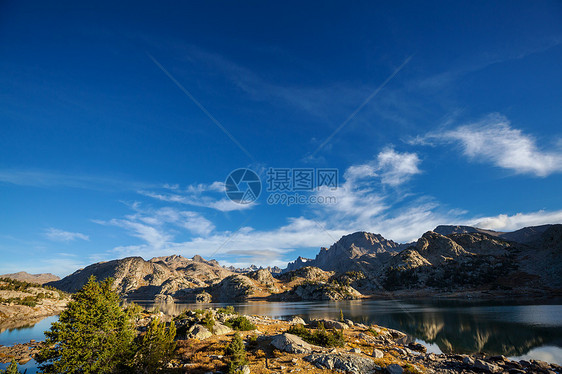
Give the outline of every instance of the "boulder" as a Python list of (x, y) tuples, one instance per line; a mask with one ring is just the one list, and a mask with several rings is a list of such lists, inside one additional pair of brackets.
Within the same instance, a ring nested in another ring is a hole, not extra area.
[(323, 348), (316, 346), (312, 345), (306, 342), (299, 337), (292, 334), (284, 333), (274, 337), (271, 343), (274, 347), (282, 351), (290, 353), (295, 353), (299, 354), (304, 353), (309, 353), (315, 350), (320, 350)]
[(291, 324), (300, 324), (304, 325), (307, 323), (302, 318), (297, 316), (293, 316), (288, 322)]
[(205, 292), (201, 292), (195, 296), (195, 301), (198, 303), (209, 303), (212, 301), (212, 297), (209, 293)]
[(373, 351), (372, 355), (373, 357), (378, 359), (379, 358), (383, 358), (384, 354), (381, 350), (374, 348)]
[(215, 323), (213, 327), (213, 333), (217, 335), (223, 335), (228, 334), (233, 332), (233, 330), (229, 327), (220, 323), (216, 322)]
[(391, 364), (386, 367), (386, 371), (390, 374), (402, 374), (403, 372), (403, 370), (401, 366), (397, 364)]
[(213, 335), (205, 326), (197, 324), (191, 329), (191, 337), (195, 339), (202, 340), (206, 339), (212, 336)]
[(481, 370), (485, 372), (494, 373), (502, 372), (502, 368), (501, 367), (491, 363), (484, 361), (480, 359), (476, 359), (474, 364), (473, 367), (477, 369)]
[(323, 353), (321, 354), (312, 354), (304, 357), (304, 359), (319, 368), (346, 372), (367, 374), (368, 373), (375, 373), (382, 368), (375, 364), (372, 359), (348, 353), (335, 354), (333, 353)]
[(309, 325), (313, 327), (318, 327), (319, 324), (322, 323), (326, 329), (336, 329), (340, 330), (344, 329), (348, 329), (350, 327), (346, 324), (338, 321), (325, 319), (315, 319), (310, 321)]

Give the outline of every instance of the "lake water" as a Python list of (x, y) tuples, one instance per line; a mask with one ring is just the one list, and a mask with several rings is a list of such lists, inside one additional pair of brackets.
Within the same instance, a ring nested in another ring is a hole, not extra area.
[[(535, 359), (562, 364), (562, 300), (555, 300), (539, 304), (502, 303), (486, 301), (416, 300), (405, 301), (381, 300), (317, 302), (254, 302), (234, 304), (161, 304), (157, 306), (162, 312), (177, 314), (186, 309), (191, 309), (232, 305), (241, 313), (263, 315), (284, 319), (297, 315), (305, 318), (339, 318), (341, 310), (346, 318), (366, 324), (373, 323), (406, 332), (414, 339), (426, 345), (430, 351), (449, 353), (468, 353), (485, 352), (491, 354), (499, 354), (518, 359)], [(0, 344), (5, 345), (43, 339), (43, 333), (57, 317), (50, 317), (33, 326), (0, 332)], [(137, 302), (146, 308), (154, 308), (156, 304), (148, 302)], [(28, 373), (34, 373), (34, 362), (27, 364)], [(0, 368), (7, 366), (0, 364)]]

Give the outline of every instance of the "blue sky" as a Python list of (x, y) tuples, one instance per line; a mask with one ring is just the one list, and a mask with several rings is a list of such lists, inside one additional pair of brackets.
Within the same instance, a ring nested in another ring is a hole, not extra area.
[[(0, 273), (23, 270), (64, 275), (92, 262), (135, 255), (146, 258), (173, 253), (191, 257), (196, 254), (238, 266), (250, 264), (282, 266), (298, 256), (313, 257), (321, 246), (329, 246), (344, 234), (360, 230), (372, 231), (399, 242), (411, 241), (440, 224), (470, 224), (502, 231), (530, 225), (562, 222), (562, 5), (559, 1), (375, 2), (158, 2), (3, 2), (0, 7)], [(289, 205), (267, 203), (266, 179), (269, 168), (337, 168), (339, 188), (301, 192), (308, 203)], [(247, 167), (259, 173), (265, 190), (253, 204), (237, 204), (226, 197), (223, 184), (231, 170)], [(333, 203), (318, 203), (318, 197), (334, 198)]]

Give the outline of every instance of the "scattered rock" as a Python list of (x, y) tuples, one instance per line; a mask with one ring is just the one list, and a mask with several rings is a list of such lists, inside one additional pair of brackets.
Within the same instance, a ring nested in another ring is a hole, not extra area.
[(373, 351), (372, 355), (373, 357), (378, 359), (379, 358), (383, 358), (384, 354), (381, 350), (374, 348)]
[(198, 325), (194, 325), (193, 329), (191, 331), (191, 337), (195, 339), (202, 340), (206, 339), (212, 336), (213, 334), (204, 326), (197, 324)]
[(300, 324), (304, 325), (307, 323), (302, 318), (297, 316), (293, 316), (288, 322), (291, 324)]
[(466, 365), (473, 366), (474, 364), (474, 359), (472, 357), (468, 356), (467, 356), (463, 358), (462, 362)]
[(304, 357), (306, 361), (310, 362), (319, 368), (346, 372), (367, 374), (368, 373), (374, 373), (378, 370), (382, 369), (369, 358), (347, 353), (339, 354), (321, 353), (323, 354), (314, 354)]
[(349, 352), (354, 353), (360, 353), (362, 352), (360, 348), (353, 348), (349, 350), (351, 351)]
[(419, 343), (418, 343), (413, 342), (408, 344), (408, 348), (409, 348), (415, 351), (425, 353), (427, 352), (427, 348), (423, 345)]
[(234, 331), (229, 327), (227, 326), (217, 322), (216, 321), (213, 327), (213, 333), (217, 335), (222, 335), (231, 333)]
[(333, 320), (323, 319), (315, 319), (310, 321), (309, 325), (313, 327), (317, 327), (320, 323), (322, 323), (326, 329), (336, 329), (340, 330), (344, 329), (348, 329), (349, 327), (348, 325), (342, 322)]
[(201, 292), (195, 296), (195, 301), (198, 303), (209, 303), (212, 301), (212, 297), (209, 293), (205, 292)]
[(473, 367), (480, 370), (487, 372), (493, 373), (497, 373), (502, 371), (501, 367), (491, 363), (484, 361), (480, 359), (476, 359), (474, 364)]
[(276, 336), (271, 342), (271, 345), (280, 350), (290, 353), (309, 353), (315, 350), (320, 350), (323, 348), (316, 346), (312, 345), (306, 342), (299, 337), (292, 334), (285, 333)]
[(391, 364), (386, 367), (386, 371), (390, 374), (402, 374), (403, 372), (403, 370), (401, 366), (397, 364)]

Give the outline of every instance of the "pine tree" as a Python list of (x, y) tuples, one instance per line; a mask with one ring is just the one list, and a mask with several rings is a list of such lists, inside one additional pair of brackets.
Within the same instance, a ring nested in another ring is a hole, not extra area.
[(229, 359), (228, 372), (229, 374), (233, 374), (237, 372), (240, 367), (248, 364), (249, 362), (247, 357), (243, 340), (240, 334), (236, 332), (233, 339), (227, 347), (225, 352)]
[(13, 358), (10, 364), (7, 368), (6, 370), (0, 370), (0, 374), (20, 374), (20, 371), (18, 371), (18, 367), (17, 363)]
[(150, 324), (146, 332), (142, 338), (139, 348), (135, 357), (135, 365), (138, 373), (146, 373), (148, 374), (156, 372), (165, 362), (169, 360), (176, 346), (174, 340), (176, 333), (175, 325), (172, 321), (169, 328), (166, 327), (166, 323), (162, 322), (156, 317)]
[(132, 354), (134, 331), (130, 316), (119, 305), (119, 296), (111, 288), (113, 280), (109, 278), (100, 283), (92, 276), (81, 290), (74, 294), (66, 309), (60, 314), (59, 321), (53, 323), (50, 330), (45, 332), (46, 339), (44, 348), (39, 353), (37, 360), (43, 373), (79, 373), (83, 374), (96, 373), (102, 374), (115, 372), (118, 367), (130, 360)]

